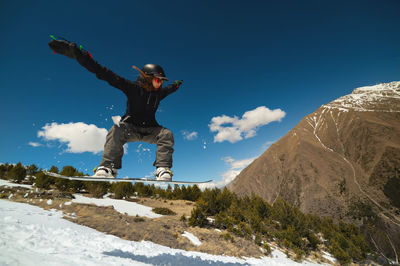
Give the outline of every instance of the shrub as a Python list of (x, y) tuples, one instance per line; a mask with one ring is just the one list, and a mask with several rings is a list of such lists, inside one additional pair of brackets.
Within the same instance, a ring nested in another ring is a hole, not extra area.
[(163, 207), (159, 207), (157, 208), (153, 208), (152, 211), (158, 214), (165, 215), (175, 215), (177, 214), (168, 208)]
[(220, 239), (221, 238), (227, 241), (234, 242), (234, 239), (232, 235), (228, 232), (227, 233), (220, 235)]
[(144, 218), (137, 216), (134, 218), (134, 222), (143, 222), (146, 220)]
[(265, 249), (268, 254), (271, 254), (272, 252), (272, 250), (269, 244), (268, 243), (264, 243), (263, 245), (263, 249)]
[(390, 200), (392, 204), (398, 208), (400, 208), (400, 177), (394, 177), (390, 179), (389, 179), (387, 183), (385, 184), (384, 189), (384, 193)]
[(65, 192), (65, 191), (69, 191), (70, 189), (70, 181), (66, 179), (58, 178), (56, 178), (55, 185), (58, 190)]
[(207, 217), (199, 207), (194, 207), (191, 212), (191, 216), (188, 223), (191, 226), (198, 226), (202, 227), (208, 225)]
[(49, 171), (50, 172), (55, 173), (59, 173), (59, 171), (58, 167), (54, 166), (52, 166)]
[(106, 182), (88, 182), (88, 184), (86, 185), (89, 192), (91, 194), (96, 198), (101, 198), (106, 194), (108, 190), (110, 185)]
[(348, 215), (349, 215), (354, 219), (359, 219), (366, 218), (372, 220), (376, 219), (377, 215), (374, 211), (371, 205), (366, 203), (359, 200), (353, 200), (353, 201), (349, 207), (349, 210)]
[(26, 168), (19, 162), (15, 167), (13, 167), (9, 173), (10, 178), (15, 180), (19, 183), (24, 180), (27, 174)]
[(215, 217), (215, 223), (216, 227), (221, 229), (225, 229), (233, 227), (232, 220), (227, 216), (226, 212), (219, 212)]
[(27, 174), (33, 176), (31, 175), (35, 175), (37, 172), (38, 168), (35, 164), (33, 164), (27, 167)]
[(8, 169), (8, 164), (0, 164), (0, 178), (3, 179), (7, 179), (6, 176)]
[[(85, 187), (82, 181), (78, 181), (74, 180), (70, 181), (70, 180), (60, 178), (56, 178), (55, 181), (55, 186), (56, 186), (58, 190), (63, 191), (76, 192), (81, 190)], [(72, 166), (64, 166), (60, 173), (60, 175), (69, 176), (83, 176), (83, 173), (79, 172)], [(52, 167), (50, 171), (57, 171), (58, 169), (59, 168), (53, 167)]]
[(340, 246), (338, 242), (332, 239), (331, 241), (329, 250), (332, 255), (342, 264), (348, 264), (351, 262), (351, 258), (350, 257)]
[(299, 248), (295, 247), (294, 249), (295, 255), (295, 261), (301, 262), (305, 255), (305, 254), (304, 250), (303, 250)]
[(180, 218), (180, 221), (185, 222), (187, 221), (187, 219), (184, 213)]
[(129, 196), (133, 195), (134, 191), (132, 183), (122, 182), (118, 182), (114, 184), (113, 183), (112, 189), (115, 195), (116, 200), (117, 199), (121, 199), (125, 197), (129, 197)]
[(36, 175), (35, 184), (36, 187), (45, 189), (49, 189), (52, 184), (54, 184), (54, 180), (53, 178), (46, 175), (42, 172), (38, 172)]
[[(153, 187), (148, 185), (144, 185), (143, 183), (137, 182), (132, 187), (132, 192), (134, 191), (138, 193), (139, 196), (152, 196), (153, 194), (154, 189), (155, 189), (153, 185)], [(133, 185), (130, 183), (125, 183), (128, 184)], [(131, 189), (130, 186), (129, 189)]]
[(321, 242), (317, 236), (312, 232), (311, 231), (307, 234), (307, 238), (309, 242), (309, 246), (312, 250), (316, 250), (319, 244), (321, 244)]

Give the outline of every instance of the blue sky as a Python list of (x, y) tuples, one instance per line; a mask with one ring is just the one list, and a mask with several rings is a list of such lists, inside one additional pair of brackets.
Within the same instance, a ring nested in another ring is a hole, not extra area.
[[(2, 1), (0, 11), (1, 28), (0, 77), (2, 123), (0, 133), (0, 162), (35, 164), (42, 168), (70, 165), (88, 173), (100, 162), (103, 137), (113, 124), (112, 117), (124, 115), (126, 100), (124, 94), (96, 77), (71, 59), (52, 53), (47, 44), (51, 34), (82, 44), (99, 63), (127, 79), (135, 80), (139, 74), (130, 67), (153, 63), (162, 65), (170, 80), (184, 79), (182, 87), (162, 102), (157, 115), (158, 122), (173, 131), (175, 137), (174, 170), (176, 180), (203, 180), (211, 178), (222, 184), (254, 158), (260, 156), (272, 142), (279, 140), (304, 117), (322, 105), (349, 93), (357, 87), (399, 80), (400, 66), (400, 16), (400, 1), (380, 1), (111, 1)], [(145, 176), (152, 172), (156, 146), (144, 143), (129, 143), (119, 176)], [(89, 133), (89, 140), (80, 133), (85, 130)]]

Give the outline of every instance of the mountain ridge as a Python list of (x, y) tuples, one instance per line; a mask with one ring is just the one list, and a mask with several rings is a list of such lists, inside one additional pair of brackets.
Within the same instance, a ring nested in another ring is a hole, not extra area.
[[(253, 193), (262, 197), (271, 204), (279, 197), (299, 207), (303, 212), (349, 219), (353, 219), (350, 214), (354, 211), (355, 206), (360, 202), (368, 207), (374, 215), (378, 216), (386, 222), (387, 232), (398, 234), (400, 239), (400, 210), (395, 207), (384, 193), (384, 187), (391, 178), (398, 176), (400, 167), (400, 82), (396, 81), (376, 85), (357, 88), (351, 93), (321, 106), (314, 112), (303, 118), (298, 124), (279, 140), (270, 146), (263, 154), (244, 169), (227, 188), (240, 195), (249, 195)], [(359, 225), (367, 218), (361, 215)], [(400, 240), (395, 243), (400, 248)]]

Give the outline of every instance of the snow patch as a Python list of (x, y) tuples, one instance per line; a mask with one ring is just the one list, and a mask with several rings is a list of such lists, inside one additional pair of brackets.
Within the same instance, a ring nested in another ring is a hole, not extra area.
[(152, 212), (152, 208), (132, 202), (130, 202), (123, 200), (119, 200), (107, 198), (99, 199), (93, 198), (89, 198), (78, 194), (74, 194), (75, 199), (71, 200), (74, 203), (95, 204), (97, 206), (112, 206), (117, 211), (123, 214), (127, 214), (131, 216), (144, 216), (150, 218), (158, 218), (163, 216)]
[(6, 180), (0, 179), (0, 186), (11, 187), (20, 187), (27, 188), (31, 189), (32, 187), (32, 185), (18, 184), (11, 182)]
[(330, 254), (324, 251), (322, 253), (322, 257), (326, 259), (335, 264), (337, 263), (337, 260)]
[(197, 237), (190, 233), (186, 231), (183, 232), (185, 233), (181, 235), (184, 236), (188, 238), (194, 245), (199, 246), (202, 244), (200, 240)]

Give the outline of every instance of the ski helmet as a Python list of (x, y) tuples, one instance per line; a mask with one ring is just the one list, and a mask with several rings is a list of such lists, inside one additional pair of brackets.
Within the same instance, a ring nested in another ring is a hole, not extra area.
[(160, 65), (154, 64), (145, 64), (141, 70), (146, 74), (146, 75), (155, 77), (160, 78), (166, 80), (168, 80), (165, 75), (165, 73), (163, 69)]

